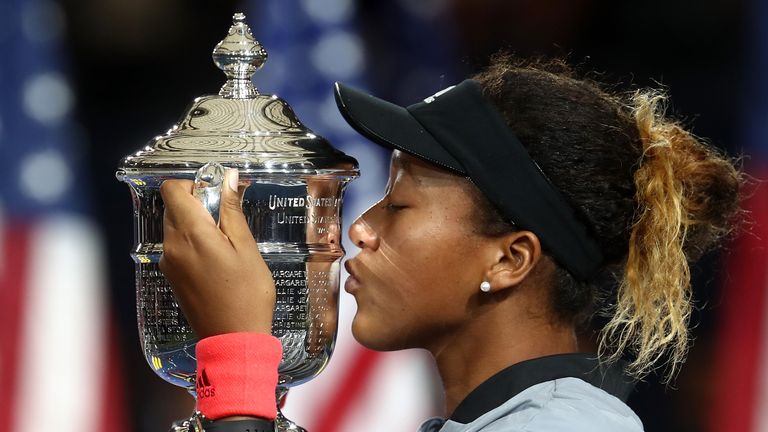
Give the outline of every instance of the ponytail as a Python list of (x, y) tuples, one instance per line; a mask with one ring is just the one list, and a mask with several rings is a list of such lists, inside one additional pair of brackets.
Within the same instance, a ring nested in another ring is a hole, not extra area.
[(666, 360), (665, 381), (672, 379), (685, 359), (689, 345), (688, 325), (692, 308), (689, 262), (698, 258), (730, 229), (729, 219), (737, 211), (740, 174), (731, 163), (677, 124), (664, 119), (666, 97), (662, 94), (637, 92), (634, 96), (632, 112), (642, 144), (642, 159), (634, 175), (636, 211), (630, 234), (628, 254), (611, 319), (601, 332), (600, 353), (612, 361), (628, 350), (633, 356), (627, 373), (639, 379)]

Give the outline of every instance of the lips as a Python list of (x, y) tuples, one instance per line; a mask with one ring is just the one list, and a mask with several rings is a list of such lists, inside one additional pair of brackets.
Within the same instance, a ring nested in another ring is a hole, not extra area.
[(360, 282), (357, 278), (354, 271), (353, 267), (352, 260), (347, 260), (344, 265), (346, 270), (348, 274), (345, 284), (345, 289), (348, 293), (353, 294), (360, 288)]

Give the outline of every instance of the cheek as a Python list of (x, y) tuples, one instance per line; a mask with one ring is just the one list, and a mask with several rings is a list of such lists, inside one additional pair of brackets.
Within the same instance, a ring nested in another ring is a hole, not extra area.
[(378, 232), (380, 240), (378, 249), (374, 251), (363, 251), (358, 258), (363, 268), (363, 286), (357, 295), (358, 311), (353, 322), (353, 332), (357, 340), (370, 348), (382, 350), (422, 347), (462, 324), (467, 317), (467, 305), (481, 281), (482, 268), (479, 264), (478, 241), (467, 226), (464, 214), (456, 210), (456, 202), (452, 206), (434, 206), (430, 209), (406, 210), (398, 214)]
[(466, 318), (466, 307), (468, 300), (466, 258), (464, 249), (454, 244), (457, 240), (454, 235), (430, 231), (409, 230), (410, 234), (407, 239), (391, 244), (383, 242), (378, 252), (387, 259), (377, 260), (375, 265), (376, 283), (366, 286), (358, 296), (358, 311), (352, 326), (353, 333), (358, 341), (369, 348), (384, 351), (416, 347), (425, 348), (461, 324)]
[(445, 314), (451, 312), (448, 308), (462, 308), (466, 301), (467, 284), (477, 278), (476, 265), (471, 260), (476, 257), (473, 237), (458, 218), (451, 218), (448, 213), (431, 212), (426, 218), (417, 218), (415, 213), (412, 218), (404, 218), (397, 230), (383, 236), (379, 251), (380, 255), (375, 272), (386, 287), (386, 294), (390, 299), (390, 306), (398, 305), (400, 312), (422, 313), (439, 312)]

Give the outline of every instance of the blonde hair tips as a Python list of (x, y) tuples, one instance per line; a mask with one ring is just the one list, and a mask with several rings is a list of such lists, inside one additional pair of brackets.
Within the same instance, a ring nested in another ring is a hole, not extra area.
[(731, 228), (729, 221), (738, 209), (738, 192), (742, 176), (730, 161), (675, 122), (665, 119), (666, 95), (656, 92), (636, 92), (632, 98), (631, 111), (637, 126), (643, 148), (641, 161), (634, 175), (637, 208), (630, 235), (628, 255), (610, 320), (601, 332), (600, 351), (610, 361), (615, 360), (624, 352), (629, 351), (634, 356), (627, 370), (630, 375), (641, 378), (659, 365), (668, 366), (664, 377), (667, 382), (674, 376), (686, 357), (689, 345), (689, 324), (692, 308), (689, 262), (697, 259)]

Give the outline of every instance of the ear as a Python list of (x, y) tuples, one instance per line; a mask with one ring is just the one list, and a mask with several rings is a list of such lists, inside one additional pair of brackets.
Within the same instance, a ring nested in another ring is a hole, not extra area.
[(497, 291), (519, 285), (537, 265), (542, 255), (541, 245), (537, 236), (532, 232), (523, 230), (510, 233), (498, 239), (496, 243), (497, 247), (495, 251), (496, 259), (486, 275), (486, 280), (490, 282), (492, 291)]

